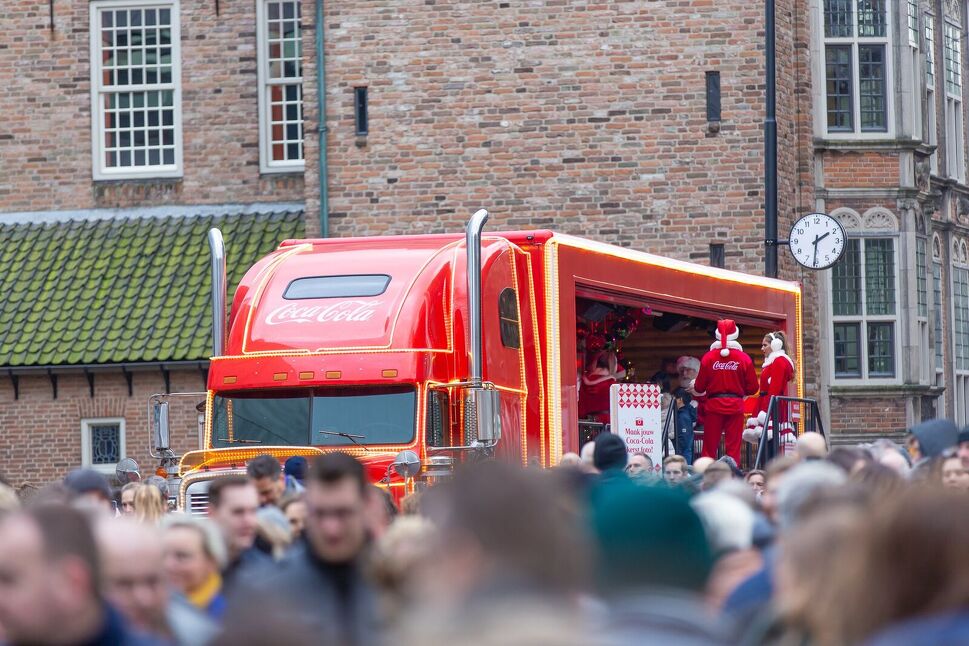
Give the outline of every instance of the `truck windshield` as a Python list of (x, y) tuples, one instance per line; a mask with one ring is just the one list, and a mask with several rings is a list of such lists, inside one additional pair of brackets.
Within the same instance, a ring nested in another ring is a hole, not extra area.
[(416, 389), (410, 386), (392, 386), (375, 388), (323, 388), (314, 390), (224, 393), (213, 397), (212, 447), (243, 447), (259, 445), (294, 446), (312, 446), (398, 444), (411, 442), (415, 434), (416, 410)]

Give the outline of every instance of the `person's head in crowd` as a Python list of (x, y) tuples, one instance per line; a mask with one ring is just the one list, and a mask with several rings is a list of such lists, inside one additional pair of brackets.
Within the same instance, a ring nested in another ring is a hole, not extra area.
[(141, 485), (135, 492), (134, 497), (134, 516), (138, 521), (153, 524), (157, 524), (167, 511), (167, 503), (162, 496), (162, 492), (156, 487), (149, 484)]
[(702, 475), (708, 467), (714, 463), (715, 461), (712, 457), (703, 456), (696, 459), (693, 464), (693, 473), (697, 475)]
[(274, 505), (268, 505), (259, 508), (256, 513), (257, 523), (256, 538), (254, 544), (255, 548), (276, 560), (280, 560), (294, 540), (289, 520), (281, 510)]
[(944, 419), (934, 419), (923, 422), (912, 427), (906, 440), (906, 446), (913, 460), (931, 459), (940, 456), (942, 452), (957, 445), (960, 431), (952, 421)]
[(700, 366), (700, 359), (690, 356), (680, 356), (676, 362), (676, 369), (679, 379), (680, 385), (684, 386), (696, 379)]
[(816, 432), (805, 432), (797, 439), (796, 450), (796, 454), (800, 460), (805, 461), (822, 459), (828, 454), (827, 445), (823, 435)]
[(855, 483), (871, 495), (875, 504), (885, 497), (890, 497), (903, 490), (907, 482), (894, 469), (878, 462), (873, 462), (866, 465), (849, 476), (850, 482)]
[(726, 465), (730, 469), (732, 477), (741, 478), (744, 476), (743, 471), (739, 467), (736, 461), (730, 455), (724, 455), (715, 461)]
[(780, 341), (780, 346), (779, 350), (785, 353), (789, 352), (789, 346), (787, 338), (783, 331), (774, 331), (764, 336), (762, 340), (761, 349), (765, 357), (768, 357), (771, 353), (775, 351), (772, 346), (774, 341)]
[[(702, 522), (689, 503), (687, 493), (677, 488), (640, 486), (620, 480), (607, 484), (601, 494), (593, 500), (590, 512), (593, 536), (596, 540), (598, 560), (596, 572), (602, 592), (607, 597), (620, 597), (636, 590), (654, 588), (699, 593), (705, 586), (712, 564), (712, 555)], [(631, 510), (649, 510), (648, 513), (631, 513)]]
[(969, 491), (969, 470), (963, 464), (961, 459), (955, 450), (950, 449), (939, 458), (940, 462), (940, 473), (941, 483), (945, 488), (963, 491)]
[(214, 479), (211, 483), (208, 492), (209, 497), (208, 514), (219, 528), (225, 541), (229, 556), (229, 561), (235, 561), (244, 552), (253, 546), (258, 528), (257, 513), (259, 506), (259, 497), (253, 482), (247, 477), (239, 475), (230, 475)]
[(969, 425), (960, 431), (957, 437), (958, 442), (957, 447), (957, 454), (963, 462), (965, 467), (969, 469)]
[(368, 524), (367, 503), (369, 486), (363, 465), (351, 456), (343, 453), (329, 453), (314, 459), (306, 485), (305, 498), (307, 513), (304, 532), (308, 545), (317, 558), (328, 564), (346, 564), (355, 561), (367, 542)]
[(280, 508), (286, 516), (289, 522), (292, 535), (294, 540), (301, 538), (303, 536), (306, 517), (306, 506), (304, 498), (301, 494), (290, 494), (283, 499), (280, 503)]
[(761, 498), (761, 505), (764, 513), (770, 521), (777, 523), (777, 507), (776, 500), (778, 488), (787, 473), (798, 464), (798, 460), (790, 455), (783, 455), (775, 458), (768, 463), (765, 468), (765, 486)]
[(748, 472), (744, 479), (746, 482), (758, 497), (762, 495), (765, 489), (766, 483), (766, 473), (762, 470), (756, 469)]
[(398, 515), (398, 510), (389, 491), (376, 485), (372, 484), (368, 486), (367, 499), (368, 530), (372, 539), (378, 539), (387, 529)]
[(419, 491), (415, 491), (402, 497), (400, 511), (402, 516), (421, 515), (421, 505), (423, 496), (423, 492)]
[(653, 471), (653, 466), (652, 459), (646, 454), (642, 452), (637, 452), (629, 456), (626, 468), (626, 472), (630, 477), (639, 479), (646, 478), (652, 475)]
[[(969, 602), (969, 561), (965, 554), (965, 547), (969, 542), (969, 498), (964, 493), (931, 487), (913, 486), (879, 505), (871, 505), (851, 539), (840, 542), (839, 557), (830, 567), (838, 579), (827, 588), (824, 627), (832, 633), (826, 636), (826, 643), (849, 644), (874, 643), (895, 644), (964, 643), (964, 625), (959, 639), (934, 639), (927, 636), (889, 639), (894, 625), (910, 620), (936, 617), (949, 623), (961, 622)], [(885, 641), (881, 642), (874, 636), (884, 631)]]
[(663, 477), (666, 482), (673, 484), (679, 483), (686, 479), (687, 475), (687, 464), (685, 458), (679, 455), (671, 455), (663, 459)]
[(308, 462), (306, 458), (302, 456), (292, 456), (285, 461), (283, 469), (284, 476), (293, 479), (301, 485), (304, 485), (308, 470)]
[(156, 487), (160, 493), (163, 500), (167, 502), (169, 495), (169, 491), (168, 482), (166, 478), (156, 474), (154, 474), (145, 478), (142, 482), (143, 484)]
[[(838, 642), (819, 641), (825, 634), (826, 615), (829, 610), (828, 600), (839, 579), (835, 563), (840, 560), (839, 549), (852, 539), (862, 518), (862, 514), (852, 508), (836, 505), (810, 514), (792, 531), (782, 534), (774, 577), (776, 590), (775, 599), (779, 611), (790, 631), (806, 637), (805, 643), (833, 644)], [(811, 638), (819, 640), (811, 643)]]
[(729, 466), (722, 462), (716, 461), (703, 470), (701, 488), (704, 491), (708, 491), (714, 488), (721, 483), (729, 480), (733, 477), (733, 473)]
[(170, 636), (166, 615), (169, 594), (164, 571), (164, 553), (159, 533), (152, 527), (127, 519), (103, 518), (95, 527), (95, 533), (102, 560), (102, 575), (106, 597), (134, 627), (148, 634), (166, 637)]
[(5, 640), (11, 644), (80, 644), (93, 642), (104, 629), (107, 619), (101, 580), (101, 560), (88, 519), (80, 510), (51, 502), (0, 516), (0, 626)]
[(876, 462), (890, 468), (904, 478), (909, 476), (911, 469), (911, 464), (910, 459), (906, 451), (887, 438), (880, 438), (871, 443), (870, 450)]
[(601, 433), (596, 438), (593, 458), (595, 467), (600, 473), (613, 472), (620, 472), (626, 467), (628, 456), (625, 442), (616, 433)]
[(109, 514), (113, 512), (114, 505), (111, 488), (105, 476), (97, 471), (87, 468), (72, 470), (64, 480), (64, 484), (72, 496), (71, 504), (79, 508)]
[(589, 441), (582, 446), (580, 454), (581, 460), (581, 465), (582, 470), (588, 473), (598, 473), (594, 463), (595, 446), (595, 441)]
[(710, 547), (714, 555), (720, 555), (733, 551), (749, 549), (752, 544), (755, 516), (752, 508), (742, 500), (718, 489), (714, 491), (706, 491), (693, 498), (690, 504), (700, 517), (705, 529)]
[(263, 454), (254, 458), (247, 464), (246, 473), (253, 482), (258, 493), (260, 505), (277, 505), (285, 491), (285, 478), (279, 461), (271, 455)]
[(399, 619), (407, 603), (418, 596), (416, 590), (420, 570), (433, 555), (432, 549), (436, 538), (436, 527), (426, 519), (419, 516), (406, 516), (397, 519), (375, 543), (373, 552), (370, 556), (370, 567), (373, 579), (383, 593), (389, 606), (388, 610), (393, 619)]
[(120, 494), (120, 500), (119, 511), (122, 516), (134, 516), (135, 512), (135, 494), (138, 489), (143, 486), (141, 482), (129, 482), (122, 487)]
[[(801, 508), (812, 496), (828, 490), (839, 488), (847, 482), (847, 475), (840, 468), (823, 461), (814, 461), (799, 464), (785, 473), (776, 489), (777, 523), (782, 530), (787, 530), (795, 524), (801, 512)], [(770, 487), (770, 478), (767, 483)]]
[(850, 474), (862, 468), (874, 460), (872, 454), (866, 449), (859, 447), (848, 447), (840, 446), (832, 449), (826, 457), (826, 461), (837, 466), (843, 470), (846, 474)]
[(559, 467), (567, 468), (571, 467), (576, 468), (581, 466), (582, 458), (576, 452), (565, 452), (562, 456), (558, 464)]
[(173, 514), (165, 517), (162, 522), (164, 556), (163, 561), (165, 574), (169, 584), (188, 599), (191, 603), (206, 612), (221, 588), (220, 572), (227, 565), (228, 557), (223, 537), (217, 527), (209, 519), (189, 514)]
[(464, 607), (469, 598), (501, 588), (506, 599), (519, 595), (530, 598), (537, 595), (552, 603), (563, 600), (580, 590), (587, 574), (588, 547), (584, 542), (579, 519), (560, 504), (560, 493), (554, 473), (535, 470), (524, 470), (503, 462), (489, 461), (467, 465), (457, 470), (452, 480), (425, 492), (424, 513), (438, 528), (433, 558), (421, 574), (421, 591), (436, 604), (457, 608)]

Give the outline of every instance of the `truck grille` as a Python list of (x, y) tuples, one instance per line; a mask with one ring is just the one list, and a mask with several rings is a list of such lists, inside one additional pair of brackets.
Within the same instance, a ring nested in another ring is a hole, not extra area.
[(208, 492), (202, 493), (194, 493), (190, 494), (189, 499), (188, 512), (197, 515), (206, 515), (208, 512)]

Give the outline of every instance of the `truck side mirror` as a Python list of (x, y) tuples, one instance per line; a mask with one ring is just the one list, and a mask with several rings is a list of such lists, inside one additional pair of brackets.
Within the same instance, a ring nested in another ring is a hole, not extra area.
[(152, 407), (153, 421), (153, 441), (155, 450), (165, 450), (170, 448), (169, 404), (166, 400), (161, 402), (155, 402)]
[(403, 450), (396, 456), (392, 465), (395, 472), (400, 476), (405, 479), (413, 478), (421, 471), (421, 463), (419, 457), (416, 452), (409, 450)]
[(488, 444), (495, 444), (500, 440), (501, 434), (500, 403), (500, 392), (493, 388), (471, 388), (466, 391), (465, 400), (465, 423), (466, 441), (470, 444), (475, 440)]

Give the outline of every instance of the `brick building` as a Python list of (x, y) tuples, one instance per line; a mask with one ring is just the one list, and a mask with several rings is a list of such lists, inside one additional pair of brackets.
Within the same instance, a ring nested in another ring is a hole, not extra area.
[[(666, 255), (756, 273), (763, 269), (763, 7), (732, 0), (629, 1), (377, 0), (366, 2), (303, 0), (57, 0), (51, 4), (11, 0), (0, 22), (10, 37), (1, 44), (0, 221), (10, 231), (1, 244), (15, 248), (20, 235), (86, 237), (82, 226), (122, 228), (130, 246), (140, 225), (180, 242), (150, 257), (203, 271), (206, 250), (198, 232), (215, 217), (261, 240), (240, 252), (228, 235), (230, 266), (236, 273), (285, 236), (457, 231), (475, 208), (488, 207), (495, 228), (548, 227)], [(817, 274), (798, 268), (782, 249), (781, 274), (806, 285), (805, 326), (806, 393), (821, 396), (836, 431), (897, 430), (938, 410), (965, 421), (969, 376), (969, 190), (965, 185), (965, 125), (962, 91), (964, 6), (879, 0), (777, 0), (780, 236), (797, 215), (815, 210), (833, 212), (850, 230), (849, 252), (836, 269)], [(124, 420), (125, 452), (144, 460), (143, 417), (148, 391), (201, 389), (209, 345), (204, 286), (194, 285), (192, 297), (170, 305), (189, 317), (162, 352), (135, 348), (125, 357), (95, 347), (77, 361), (58, 327), (61, 354), (17, 353), (12, 336), (0, 341), (0, 366), (11, 384), (0, 392), (0, 463), (17, 478), (51, 478), (83, 460), (89, 462), (90, 419)], [(149, 308), (153, 285), (130, 280), (117, 295)], [(137, 255), (113, 254), (104, 262), (119, 276)], [(77, 245), (78, 254), (101, 254), (114, 243), (107, 233), (98, 244)], [(39, 446), (58, 446), (40, 461), (35, 458)], [(152, 332), (133, 318), (125, 330)]]

